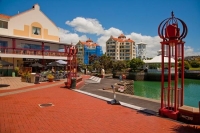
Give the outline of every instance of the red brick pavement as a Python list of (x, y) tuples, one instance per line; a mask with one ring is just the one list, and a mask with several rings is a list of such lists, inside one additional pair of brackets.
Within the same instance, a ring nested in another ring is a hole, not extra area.
[[(63, 85), (60, 85), (38, 90), (37, 90), (16, 94), (0, 97), (0, 133), (66, 133), (106, 133), (110, 132), (121, 133), (164, 133), (175, 132), (186, 133), (190, 132), (199, 133), (200, 131), (200, 127), (196, 126), (197, 129), (190, 125), (181, 124), (174, 121), (154, 116), (143, 114), (131, 109), (120, 106), (107, 104), (106, 101), (104, 101), (78, 93), (68, 89), (60, 87)], [(43, 103), (52, 103), (55, 105), (51, 107), (40, 108), (38, 105)]]

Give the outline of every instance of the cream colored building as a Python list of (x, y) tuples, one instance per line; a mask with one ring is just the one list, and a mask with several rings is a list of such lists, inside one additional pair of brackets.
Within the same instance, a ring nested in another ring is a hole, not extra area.
[(59, 31), (57, 26), (40, 10), (40, 5), (36, 4), (28, 10), (17, 14), (13, 16), (3, 15), (5, 14), (0, 14), (0, 55), (1, 59), (10, 62), (14, 64), (13, 68), (16, 66), (22, 66), (25, 62), (26, 59), (33, 59), (44, 60), (41, 62), (45, 63), (48, 62), (48, 59), (56, 60), (60, 59), (64, 60), (68, 60), (70, 58), (67, 58), (66, 50), (63, 51), (65, 52), (59, 52), (60, 49), (67, 49), (68, 46), (69, 48), (69, 44), (63, 43), (60, 42), (59, 35)]
[(122, 34), (116, 38), (112, 36), (106, 41), (106, 55), (111, 57), (114, 60), (130, 60), (134, 58), (136, 58), (136, 49), (135, 42), (129, 38), (127, 40), (125, 35)]

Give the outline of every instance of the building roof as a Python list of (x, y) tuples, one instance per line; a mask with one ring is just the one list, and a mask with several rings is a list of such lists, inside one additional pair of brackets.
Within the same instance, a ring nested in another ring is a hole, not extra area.
[(123, 34), (122, 33), (119, 37), (118, 35), (118, 38), (125, 38), (127, 37)]
[(85, 42), (93, 42), (90, 38)]
[(85, 42), (81, 41), (77, 42), (83, 45), (90, 46), (98, 46), (98, 44), (96, 43), (92, 43), (94, 42), (90, 39), (89, 39)]
[[(162, 56), (160, 55), (158, 55), (153, 58), (154, 59), (148, 60), (143, 60), (146, 64), (157, 63), (161, 63), (162, 61)], [(164, 63), (168, 63), (168, 57), (164, 57)], [(172, 57), (171, 59), (171, 63), (175, 63), (175, 61)]]
[(147, 45), (147, 44), (141, 41), (141, 42), (136, 45), (138, 45), (142, 44), (143, 45)]
[(34, 4), (31, 9), (21, 12), (13, 16), (3, 15), (5, 14), (0, 14), (0, 19), (6, 20), (10, 20), (8, 19), (13, 18), (23, 14), (29, 12), (33, 10), (39, 10), (40, 12), (41, 13), (54, 25), (57, 27), (54, 22), (45, 15), (40, 9), (40, 8), (39, 4)]
[(5, 14), (0, 14), (0, 19), (7, 20), (8, 20), (12, 17), (11, 16), (3, 15)]
[[(113, 39), (114, 41), (117, 41), (117, 42), (135, 42), (132, 39), (129, 38), (127, 39), (126, 39), (126, 36), (124, 38), (121, 38), (122, 37), (125, 35), (121, 34), (118, 38), (116, 38), (112, 36), (110, 37), (110, 39)], [(120, 37), (120, 36), (122, 36)], [(119, 37), (120, 37), (120, 38)]]

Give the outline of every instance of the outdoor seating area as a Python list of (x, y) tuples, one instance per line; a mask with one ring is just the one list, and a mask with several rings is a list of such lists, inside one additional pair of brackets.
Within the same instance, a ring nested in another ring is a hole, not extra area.
[(45, 68), (45, 66), (37, 62), (36, 62), (32, 64), (27, 67), (17, 68), (16, 70), (19, 76), (21, 76), (21, 81), (24, 82), (29, 82), (34, 83), (50, 81), (50, 82), (55, 81), (57, 81), (61, 79), (65, 79), (67, 77), (67, 73), (68, 73), (65, 69), (67, 62), (63, 61), (64, 60), (60, 60), (49, 63)]

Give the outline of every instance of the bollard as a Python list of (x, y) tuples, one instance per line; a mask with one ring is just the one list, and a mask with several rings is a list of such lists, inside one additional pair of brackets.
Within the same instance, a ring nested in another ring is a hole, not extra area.
[(112, 84), (111, 86), (113, 90), (113, 98), (114, 98), (111, 102), (110, 100), (110, 104), (115, 105), (120, 105), (120, 103), (116, 98), (115, 88)]
[(199, 115), (200, 113), (200, 100), (199, 102)]
[(122, 81), (122, 75), (119, 76), (119, 81)]

